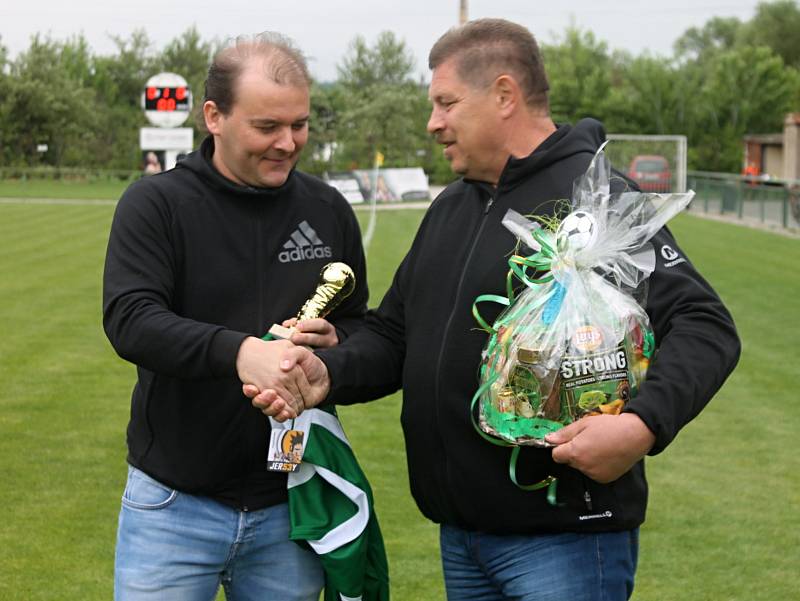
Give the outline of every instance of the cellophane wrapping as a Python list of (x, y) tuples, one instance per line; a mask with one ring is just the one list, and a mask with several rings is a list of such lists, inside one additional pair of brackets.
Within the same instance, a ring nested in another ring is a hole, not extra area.
[(648, 316), (643, 307), (646, 297), (646, 280), (655, 267), (655, 251), (649, 241), (668, 220), (687, 206), (694, 193), (652, 194), (633, 191), (610, 194), (611, 168), (601, 147), (586, 173), (575, 182), (570, 212), (557, 226), (545, 227), (510, 210), (503, 222), (519, 239), (521, 249), (527, 247), (532, 253), (519, 253), (510, 260), (517, 286), (525, 285), (494, 322), (480, 368), (479, 423), (483, 431), (514, 445), (548, 446), (544, 436), (587, 415), (620, 414), (642, 385), (656, 345)]

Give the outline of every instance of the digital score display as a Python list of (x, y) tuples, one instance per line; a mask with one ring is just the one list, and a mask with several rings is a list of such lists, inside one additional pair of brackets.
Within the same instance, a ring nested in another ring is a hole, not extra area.
[(162, 87), (148, 86), (145, 91), (145, 111), (169, 112), (178, 111), (188, 112), (190, 109), (190, 94), (187, 86), (171, 87)]

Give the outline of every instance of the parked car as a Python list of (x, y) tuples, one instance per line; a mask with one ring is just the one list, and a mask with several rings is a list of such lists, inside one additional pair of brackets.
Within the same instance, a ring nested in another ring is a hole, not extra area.
[(671, 191), (672, 185), (672, 176), (668, 162), (665, 157), (658, 155), (636, 155), (630, 163), (627, 176), (637, 182), (643, 192), (667, 192)]

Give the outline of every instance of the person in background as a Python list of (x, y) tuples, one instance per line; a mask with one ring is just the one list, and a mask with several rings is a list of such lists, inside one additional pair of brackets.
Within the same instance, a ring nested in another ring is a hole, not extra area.
[(144, 171), (144, 175), (153, 175), (161, 172), (162, 168), (157, 156), (155, 152), (149, 151), (146, 155)]

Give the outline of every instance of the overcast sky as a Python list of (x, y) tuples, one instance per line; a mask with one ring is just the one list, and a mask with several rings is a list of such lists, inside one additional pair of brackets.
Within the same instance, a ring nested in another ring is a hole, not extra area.
[[(418, 73), (427, 75), (427, 52), (434, 41), (458, 20), (459, 0), (405, 0), (390, 2), (359, 0), (219, 0), (213, 2), (194, 2), (187, 0), (147, 0), (91, 2), (84, 0), (0, 0), (0, 43), (8, 48), (12, 57), (28, 47), (31, 35), (38, 32), (61, 40), (82, 32), (96, 54), (113, 53), (115, 48), (108, 35), (128, 37), (134, 29), (144, 28), (157, 50), (194, 24), (205, 39), (223, 39), (240, 34), (274, 30), (291, 36), (309, 57), (312, 75), (324, 81), (336, 79), (336, 69), (355, 35), (362, 35), (371, 43), (380, 31), (391, 30), (404, 40), (416, 57)], [(592, 31), (612, 48), (625, 49), (637, 54), (647, 50), (654, 54), (669, 55), (674, 40), (690, 27), (700, 26), (713, 16), (733, 16), (746, 21), (753, 16), (758, 0), (617, 0), (611, 3), (592, 0), (469, 0), (469, 18), (502, 17), (524, 24), (542, 42), (556, 41), (570, 23)]]

